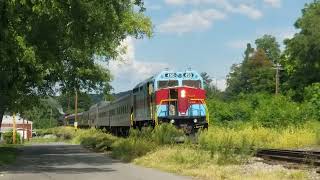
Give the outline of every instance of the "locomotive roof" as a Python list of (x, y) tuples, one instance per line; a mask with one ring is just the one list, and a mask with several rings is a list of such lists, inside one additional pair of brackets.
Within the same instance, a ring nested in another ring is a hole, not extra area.
[[(179, 71), (165, 70), (158, 73), (143, 81), (136, 85), (134, 88), (137, 88), (149, 82), (151, 82), (157, 80), (163, 80), (180, 79), (184, 79), (197, 80), (201, 80), (202, 82), (202, 78), (199, 73), (193, 70), (189, 69), (188, 69), (184, 71)], [(189, 74), (188, 75), (188, 76), (185, 75)]]

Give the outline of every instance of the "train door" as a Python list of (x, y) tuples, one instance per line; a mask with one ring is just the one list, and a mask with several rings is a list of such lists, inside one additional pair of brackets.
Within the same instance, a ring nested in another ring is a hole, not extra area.
[(169, 92), (169, 98), (171, 101), (170, 100), (168, 108), (169, 116), (175, 116), (177, 115), (178, 105), (178, 90), (176, 89), (170, 89)]
[(135, 118), (136, 120), (137, 110), (137, 95), (135, 95), (133, 96), (134, 100), (133, 99), (134, 102), (133, 115), (134, 120)]
[(153, 94), (154, 88), (153, 83), (149, 82), (148, 84), (147, 82), (147, 102), (148, 116), (150, 116), (150, 119), (153, 119), (154, 108), (153, 101), (154, 101)]

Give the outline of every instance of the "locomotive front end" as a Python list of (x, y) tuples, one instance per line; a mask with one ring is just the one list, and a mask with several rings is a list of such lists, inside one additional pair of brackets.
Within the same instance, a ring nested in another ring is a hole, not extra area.
[(203, 81), (200, 75), (193, 71), (183, 72), (171, 73), (167, 72), (158, 80), (157, 89), (155, 93), (156, 101), (156, 124), (160, 124), (165, 122), (170, 123), (176, 126), (176, 127), (184, 129), (187, 134), (191, 133), (195, 131), (200, 128), (207, 128), (209, 119), (208, 116), (208, 111), (206, 107), (205, 100), (206, 96), (203, 87)]

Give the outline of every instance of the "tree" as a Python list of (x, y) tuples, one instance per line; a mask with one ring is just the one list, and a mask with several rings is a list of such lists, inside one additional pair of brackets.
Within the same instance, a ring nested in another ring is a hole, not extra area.
[(244, 61), (247, 61), (249, 58), (254, 52), (254, 47), (253, 49), (250, 43), (247, 43), (247, 47), (244, 53), (245, 57), (244, 56)]
[(0, 125), (5, 111), (13, 112), (18, 112), (33, 105), (43, 95), (53, 94), (57, 88), (63, 92), (101, 90), (108, 85), (110, 78), (109, 72), (100, 66), (95, 61), (97, 56), (104, 57), (103, 59), (108, 60), (115, 58), (119, 53), (118, 48), (122, 40), (129, 36), (133, 36), (137, 38), (141, 38), (146, 35), (150, 37), (152, 33), (150, 19), (143, 14), (144, 9), (142, 0), (110, 0), (104, 1), (94, 0), (90, 1), (80, 0), (61, 1), (57, 0), (46, 1), (42, 0), (37, 1), (25, 0), (6, 0), (0, 2), (0, 107)]
[(204, 82), (205, 87), (209, 87), (212, 85), (210, 85), (212, 81), (212, 80), (209, 75), (205, 72), (201, 72), (203, 73), (200, 73), (200, 75), (202, 78)]
[(282, 63), (286, 72), (289, 77), (288, 81), (289, 87), (295, 91), (295, 96), (297, 100), (302, 100), (303, 96), (304, 88), (314, 83), (320, 82), (320, 16), (320, 0), (314, 0), (314, 2), (305, 5), (304, 9), (302, 9), (302, 16), (295, 23), (295, 27), (300, 30), (299, 33), (296, 33), (293, 38), (285, 40), (286, 49), (285, 50), (285, 57)]
[(263, 49), (266, 54), (269, 60), (271, 60), (275, 65), (278, 61), (279, 63), (280, 53), (281, 55), (280, 46), (278, 42), (277, 42), (275, 37), (265, 34), (267, 35), (263, 35), (262, 37), (255, 40), (256, 48), (259, 49)]
[(204, 89), (206, 90), (206, 94), (208, 98), (219, 97), (219, 99), (222, 95), (221, 91), (219, 91), (217, 87), (213, 85), (212, 86), (212, 81), (213, 81), (210, 77), (206, 72), (202, 72), (201, 74), (200, 72), (200, 76), (203, 78), (204, 84)]
[(25, 118), (33, 121), (33, 127), (36, 129), (49, 128), (57, 126), (58, 122), (58, 120), (61, 116), (61, 112), (59, 112), (61, 107), (60, 106), (53, 98), (50, 97), (45, 99), (41, 99), (38, 104), (34, 105), (33, 107), (29, 109), (24, 111), (21, 115)]
[[(68, 114), (72, 114), (74, 113), (75, 103), (75, 95), (66, 93), (67, 94), (63, 94), (56, 98), (61, 105), (64, 112)], [(91, 98), (88, 94), (80, 92), (79, 94), (78, 92), (78, 112), (82, 112), (88, 110), (93, 104), (93, 102)]]
[(226, 95), (230, 97), (238, 95), (240, 93), (248, 93), (265, 92), (269, 93), (273, 92), (274, 88), (274, 71), (272, 68), (272, 64), (265, 53), (263, 49), (258, 49), (250, 56), (248, 60), (243, 60), (242, 64), (232, 65), (231, 71), (227, 77), (227, 84)]

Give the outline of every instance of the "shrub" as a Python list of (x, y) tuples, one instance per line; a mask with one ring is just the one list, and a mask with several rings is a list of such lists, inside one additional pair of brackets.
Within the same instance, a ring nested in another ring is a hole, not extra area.
[(86, 130), (78, 130), (78, 131), (72, 141), (72, 142), (76, 144), (80, 144), (84, 146), (95, 150), (100, 151), (110, 150), (111, 148), (112, 143), (117, 139), (116, 137), (111, 135), (111, 134), (104, 133), (103, 131), (94, 129), (90, 129)]
[(307, 102), (310, 106), (309, 109), (312, 113), (314, 116), (314, 118), (320, 120), (320, 83), (313, 83), (313, 84), (305, 88), (305, 97), (304, 97), (306, 104)]
[(212, 123), (219, 122), (226, 122), (239, 120), (243, 121), (247, 121), (250, 120), (252, 112), (250, 105), (248, 102), (243, 100), (234, 102), (223, 102), (220, 100), (213, 99), (208, 101), (208, 106)]
[(212, 160), (210, 157), (210, 153), (207, 151), (206, 151), (196, 148), (188, 146), (171, 146), (166, 149), (167, 153), (167, 157), (166, 158), (168, 162), (171, 162), (177, 164), (181, 164), (188, 165), (191, 167), (196, 167), (205, 163), (212, 161)]
[(144, 127), (140, 130), (136, 129), (130, 129), (129, 136), (129, 138), (139, 138), (150, 139), (152, 135), (153, 131), (153, 128), (149, 127)]
[(146, 154), (155, 148), (156, 146), (155, 144), (149, 141), (147, 141), (143, 139), (128, 138), (126, 139), (120, 139), (114, 142), (111, 147), (112, 149), (112, 156), (116, 158), (118, 158), (125, 161), (130, 161), (134, 159), (135, 158), (142, 156)]
[(178, 129), (174, 126), (173, 125), (168, 123), (165, 123), (155, 127), (156, 128), (152, 131), (152, 135), (151, 136), (153, 141), (158, 144), (160, 145), (167, 144), (172, 144), (176, 142), (177, 138), (178, 138), (185, 135), (183, 131)]
[(198, 140), (200, 148), (211, 152), (211, 156), (214, 157), (215, 155), (219, 156), (221, 162), (240, 162), (247, 159), (245, 158), (255, 152), (253, 151), (260, 148), (296, 148), (315, 145), (319, 144), (319, 137), (320, 123), (316, 122), (310, 122), (300, 126), (290, 126), (282, 130), (278, 129), (271, 128), (267, 128), (260, 126), (255, 127), (248, 123), (237, 128), (223, 127), (211, 127), (207, 132), (205, 131), (201, 132)]
[(227, 124), (234, 121), (250, 122), (267, 127), (278, 128), (287, 127), (291, 125), (297, 125), (305, 123), (306, 121), (314, 119), (316, 109), (308, 103), (301, 104), (294, 102), (289, 98), (281, 95), (276, 96), (265, 94), (258, 93), (256, 94), (246, 94), (248, 95), (241, 94), (236, 98), (228, 102), (224, 102), (220, 100), (214, 99), (208, 99), (208, 105), (211, 119), (213, 119), (216, 121), (210, 121), (216, 124), (219, 123)]
[[(13, 144), (13, 130), (6, 132), (3, 134), (3, 138), (6, 144)], [(21, 137), (19, 133), (17, 131), (16, 134), (16, 143), (19, 144), (21, 143)]]

